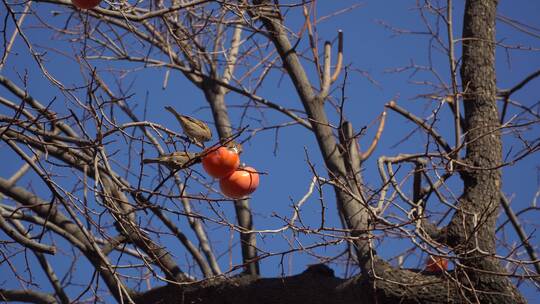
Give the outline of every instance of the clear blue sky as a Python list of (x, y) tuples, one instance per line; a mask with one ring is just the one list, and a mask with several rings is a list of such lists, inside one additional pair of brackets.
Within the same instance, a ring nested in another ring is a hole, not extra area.
[[(345, 114), (356, 130), (368, 125), (368, 134), (359, 141), (362, 147), (368, 146), (376, 129), (375, 118), (383, 111), (385, 103), (392, 99), (422, 118), (429, 116), (434, 107), (433, 102), (415, 98), (432, 90), (417, 82), (434, 81), (433, 75), (426, 72), (414, 73), (410, 70), (400, 73), (390, 73), (391, 70), (412, 64), (428, 65), (429, 37), (422, 35), (397, 35), (381, 24), (418, 32), (426, 31), (415, 7), (417, 1), (351, 1), (319, 1), (318, 15), (323, 16), (356, 3), (361, 4), (358, 8), (320, 23), (317, 31), (321, 39), (334, 40), (338, 28), (345, 32), (345, 65), (350, 66), (345, 91), (346, 97)], [(311, 177), (308, 159), (322, 176), (326, 174), (314, 137), (300, 125), (285, 128), (258, 132), (245, 143), (241, 161), (269, 174), (262, 176), (260, 188), (253, 194), (251, 202), (256, 230), (280, 228), (283, 223), (277, 216), (291, 218), (293, 205), (307, 192)], [(166, 90), (161, 89), (165, 70), (156, 68), (139, 69), (141, 65), (112, 62), (89, 61), (101, 69), (108, 67), (115, 69), (133, 68), (138, 70), (123, 76), (123, 88), (133, 96), (128, 102), (142, 118), (146, 102), (148, 106), (145, 119), (161, 123), (169, 128), (179, 130), (178, 123), (162, 109), (166, 105), (173, 105), (182, 112), (210, 121), (211, 115), (203, 96), (196, 88), (177, 73), (172, 73)], [(540, 68), (539, 39), (519, 32), (506, 24), (498, 22), (497, 40), (506, 45), (519, 45), (531, 47), (533, 51), (497, 49), (497, 84), (499, 88), (509, 88), (532, 72)], [(364, 181), (374, 189), (382, 184), (376, 169), (376, 158), (382, 155), (392, 156), (402, 153), (414, 153), (423, 151), (426, 137), (418, 133), (407, 137), (416, 127), (394, 113), (389, 113), (386, 127), (378, 147), (373, 156), (364, 165)], [(61, 114), (70, 114), (64, 109), (72, 104), (41, 75), (20, 37), (6, 65), (0, 73), (13, 79), (19, 84), (22, 73), (28, 72), (28, 91), (44, 103), (52, 102), (53, 108)], [(533, 155), (504, 170), (504, 191), (512, 200), (513, 209), (518, 210), (530, 205), (539, 189), (539, 155)], [(27, 29), (28, 36), (45, 54), (47, 69), (68, 87), (80, 85), (82, 78), (76, 63), (47, 47), (52, 45), (66, 52), (78, 51), (78, 47), (34, 29)], [(315, 255), (331, 256), (345, 249), (342, 245), (319, 248), (309, 254), (293, 253), (283, 258), (279, 255), (262, 261), (261, 268), (263, 276), (290, 275), (303, 271), (308, 264), (321, 262)], [(277, 125), (289, 121), (284, 115), (266, 109), (263, 117), (257, 109), (250, 109), (239, 125), (244, 109), (239, 106), (246, 102), (242, 97), (231, 93), (226, 97), (234, 127), (249, 126), (250, 131), (265, 126)], [(275, 72), (269, 76), (266, 85), (257, 93), (284, 106), (299, 109), (301, 104), (288, 79)], [(499, 14), (535, 27), (538, 35), (540, 1), (500, 1)], [(277, 252), (323, 240), (309, 236), (286, 234), (259, 234), (258, 244), (265, 252)], [(302, 208), (302, 221), (307, 226), (316, 227), (320, 224), (321, 206), (316, 190)], [(387, 258), (394, 257), (410, 247), (410, 243), (391, 238), (379, 243), (378, 253)], [(209, 232), (218, 252), (225, 252), (230, 244), (232, 235), (228, 229), (209, 224)], [(512, 97), (526, 106), (539, 102), (540, 78)], [(323, 190), (327, 226), (340, 226), (336, 215), (333, 190), (326, 186)], [(6, 177), (20, 166), (20, 161), (1, 143), (0, 154), (6, 161), (1, 166), (2, 177)], [(431, 49), (433, 65), (448, 84), (449, 71), (447, 58), (438, 48)], [(512, 134), (505, 134), (505, 152), (511, 160), (520, 149), (522, 144)], [(453, 144), (450, 111), (444, 109), (439, 129)], [(63, 17), (50, 17), (55, 7), (48, 4), (37, 4), (32, 7), (61, 27)], [(163, 238), (181, 263), (186, 253), (173, 238)], [(455, 36), (459, 37), (463, 1), (457, 1), (455, 9)], [(535, 232), (535, 213), (520, 217), (529, 234)], [(118, 148), (120, 161), (128, 155), (128, 146), (119, 138), (119, 143), (109, 147), (109, 153)], [(416, 254), (405, 260), (405, 267), (422, 267), (424, 256)], [(234, 210), (231, 203), (223, 202), (215, 206), (234, 222)], [(287, 24), (296, 32), (301, 24), (297, 14), (292, 13)], [(522, 289), (531, 301), (539, 291), (533, 286), (525, 284)], [(533, 126), (524, 133), (525, 138), (532, 140), (538, 137), (539, 126)], [(83, 262), (77, 269), (81, 271), (81, 282), (93, 275)], [(233, 249), (232, 264), (238, 264), (241, 260), (239, 246)], [(194, 207), (211, 216), (206, 202), (196, 202)], [(149, 188), (156, 167), (146, 167), (145, 172), (151, 176), (144, 181)], [(17, 288), (14, 280), (6, 281), (0, 278), (0, 287)], [(32, 181), (30, 188), (40, 193), (46, 193), (38, 181)], [(329, 104), (327, 108), (332, 122), (337, 124), (339, 118)], [(343, 264), (331, 264), (339, 276), (346, 274)], [(448, 182), (458, 196), (460, 180), (454, 179)], [(219, 261), (225, 271), (229, 265), (229, 255), (225, 254)], [(503, 237), (517, 241), (513, 232), (508, 225)], [(189, 225), (183, 220), (178, 224), (190, 236)], [(315, 82), (313, 67), (306, 64), (306, 68)], [(194, 184), (189, 190), (195, 193), (203, 189)], [(65, 267), (60, 258), (53, 258), (54, 264)], [(433, 199), (429, 202), (436, 211), (441, 209)], [(538, 237), (533, 237), (530, 241), (538, 247)], [(37, 22), (34, 18), (29, 18), (27, 25)], [(0, 268), (4, 272), (9, 271), (4, 263)], [(518, 113), (513, 108), (506, 117)], [(43, 280), (42, 276), (35, 271), (36, 278)], [(83, 92), (76, 92), (80, 98), (84, 97)], [(238, 241), (238, 235), (234, 235), (233, 243)], [(339, 89), (333, 95), (340, 98)], [(43, 288), (50, 289), (46, 281)], [(445, 31), (441, 30), (446, 43)], [(149, 157), (156, 153), (150, 150)], [(456, 44), (458, 54), (461, 47)], [(240, 138), (247, 139), (247, 133)], [(69, 292), (76, 292), (78, 286)], [(0, 114), (6, 113), (3, 107)]]

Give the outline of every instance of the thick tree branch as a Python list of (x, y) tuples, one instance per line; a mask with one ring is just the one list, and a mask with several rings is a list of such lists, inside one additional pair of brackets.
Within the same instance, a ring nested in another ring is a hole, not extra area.
[(361, 154), (360, 159), (363, 161), (367, 160), (371, 155), (374, 151), (380, 139), (385, 126), (386, 117), (387, 115), (386, 111), (384, 111), (381, 116), (379, 126), (378, 128), (375, 136), (367, 150)]
[(61, 283), (56, 274), (53, 267), (47, 260), (45, 256), (41, 253), (35, 252), (37, 258), (39, 263), (49, 280), (54, 289), (57, 296), (62, 304), (70, 304), (71, 302), (63, 287), (62, 288)]
[[(0, 178), (0, 190), (4, 195), (13, 199), (19, 203), (30, 208), (41, 217), (50, 221), (72, 235), (82, 243), (85, 247), (79, 248), (93, 265), (100, 273), (107, 286), (118, 301), (122, 297), (129, 299), (131, 293), (123, 284), (111, 269), (110, 264), (107, 259), (96, 250), (97, 246), (92, 245), (92, 241), (87, 237), (91, 234), (87, 231), (84, 231), (76, 224), (71, 221), (57, 210), (57, 208), (48, 202), (42, 200), (33, 194), (22, 188), (10, 185), (7, 180)], [(123, 297), (119, 293), (124, 293)]]
[[(280, 19), (271, 17), (264, 17), (262, 20), (269, 36), (278, 52), (307, 113), (312, 123), (313, 130), (330, 176), (338, 179), (340, 184), (352, 186), (351, 188), (358, 197), (362, 197), (354, 185), (350, 185), (347, 179), (346, 169), (343, 158), (337, 147), (336, 139), (330, 126), (323, 105), (325, 95), (315, 95), (309, 80), (295, 50), (288, 39), (286, 31)], [(368, 221), (368, 212), (366, 202), (359, 202), (338, 187), (335, 187), (338, 207), (343, 214), (348, 227), (353, 236), (360, 236), (370, 231)], [(372, 258), (372, 251), (367, 237), (356, 239), (355, 245), (358, 257), (363, 267), (363, 271), (367, 271), (368, 266), (367, 262)], [(254, 5), (263, 5), (278, 10), (271, 1), (255, 0)]]
[(37, 242), (32, 239), (25, 236), (19, 233), (15, 228), (10, 226), (8, 222), (5, 220), (3, 216), (0, 216), (0, 228), (9, 236), (15, 241), (21, 245), (37, 252), (45, 253), (53, 255), (56, 253), (56, 247), (48, 245)]
[(460, 295), (450, 277), (445, 278), (438, 276), (421, 274), (417, 271), (401, 270), (390, 270), (389, 265), (380, 262), (378, 267), (374, 271), (374, 275), (382, 279), (376, 285), (359, 277), (347, 280), (335, 277), (332, 269), (320, 264), (310, 266), (307, 270), (298, 275), (280, 278), (259, 278), (252, 276), (246, 276), (224, 279), (218, 279), (211, 282), (196, 284), (184, 287), (170, 285), (154, 289), (140, 296), (135, 301), (139, 304), (161, 303), (166, 304), (198, 303), (213, 304), (238, 303), (265, 303), (269, 304), (292, 303), (328, 304), (332, 303), (349, 304), (356, 304), (360, 302), (364, 304), (423, 303), (466, 303), (459, 298)]
[(338, 34), (338, 52), (337, 61), (334, 72), (332, 75), (331, 80), (332, 83), (336, 81), (340, 75), (343, 63), (343, 31), (339, 29)]
[[(225, 96), (223, 91), (220, 86), (215, 83), (207, 81), (203, 88), (206, 99), (210, 105), (220, 140), (227, 140), (233, 135), (230, 120), (225, 102)], [(241, 232), (240, 235), (241, 248), (244, 267), (244, 271), (252, 275), (260, 275), (259, 262), (257, 258), (256, 234), (252, 233), (245, 233)], [(251, 210), (249, 206), (249, 200), (245, 199), (241, 199), (234, 202), (236, 216), (239, 226), (248, 231), (253, 230), (253, 222)]]
[(58, 303), (53, 295), (45, 293), (32, 290), (12, 290), (0, 289), (0, 300), (8, 302), (26, 302), (40, 304), (53, 304)]

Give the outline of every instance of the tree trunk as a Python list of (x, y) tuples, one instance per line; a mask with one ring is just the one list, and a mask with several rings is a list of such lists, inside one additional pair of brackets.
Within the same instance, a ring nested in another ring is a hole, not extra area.
[(496, 102), (495, 43), (496, 0), (471, 0), (466, 2), (463, 27), (463, 52), (461, 72), (465, 122), (465, 131), (466, 153), (460, 173), (464, 183), (464, 191), (458, 203), (458, 210), (448, 227), (449, 245), (453, 247), (464, 267), (457, 269), (464, 285), (471, 289), (464, 289), (469, 298), (478, 300), (482, 303), (512, 303), (525, 302), (517, 290), (505, 276), (495, 274), (505, 272), (493, 255), (496, 251), (495, 234), (495, 226), (499, 211), (501, 183), (501, 173), (498, 167), (502, 164), (502, 146), (499, 117)]

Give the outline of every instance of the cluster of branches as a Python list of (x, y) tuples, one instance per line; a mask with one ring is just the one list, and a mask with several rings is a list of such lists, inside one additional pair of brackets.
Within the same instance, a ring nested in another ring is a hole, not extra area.
[[(511, 303), (525, 302), (511, 279), (538, 280), (540, 261), (524, 229), (501, 190), (501, 169), (539, 151), (538, 140), (523, 141), (524, 149), (511, 160), (503, 161), (501, 134), (508, 130), (517, 134), (538, 123), (539, 114), (510, 97), (540, 74), (536, 71), (510, 89), (496, 91), (494, 69), (496, 1), (466, 0), (461, 58), (456, 58), (452, 0), (440, 6), (427, 2), (418, 8), (432, 39), (448, 56), (450, 75), (442, 78), (433, 67), (407, 67), (429, 70), (441, 81), (427, 97), (438, 104), (430, 117), (421, 118), (392, 101), (387, 102), (372, 142), (363, 151), (357, 143), (364, 130), (355, 130), (343, 111), (346, 98), (333, 96), (345, 91), (344, 33), (338, 32), (334, 43), (318, 41), (316, 2), (280, 4), (276, 1), (161, 1), (138, 3), (105, 3), (99, 8), (82, 11), (74, 9), (69, 0), (48, 0), (22, 3), (4, 2), (6, 23), (13, 24), (13, 34), (5, 39), (0, 70), (8, 63), (14, 39), (20, 39), (43, 75), (66, 100), (65, 107), (59, 109), (57, 100), (41, 101), (28, 88), (25, 76), (19, 81), (0, 75), (1, 94), (0, 139), (24, 163), (13, 176), (1, 176), (0, 228), (11, 241), (2, 241), (2, 260), (21, 284), (22, 289), (0, 289), (1, 300), (44, 303), (105, 300), (109, 294), (118, 302), (200, 301), (209, 303), (247, 298), (296, 299), (315, 303), (336, 300), (355, 302), (357, 292), (367, 292), (375, 302), (432, 303), (446, 302)], [(285, 225), (274, 229), (255, 229), (248, 198), (234, 201), (235, 219), (227, 218), (219, 201), (227, 201), (192, 169), (177, 171), (161, 168), (153, 179), (140, 161), (149, 155), (185, 150), (190, 146), (181, 133), (138, 116), (128, 102), (132, 98), (117, 85), (121, 77), (95, 66), (99, 63), (111, 65), (128, 63), (167, 70), (163, 87), (169, 86), (169, 73), (180, 73), (205, 95), (220, 140), (236, 135), (243, 129), (231, 123), (225, 97), (232, 93), (246, 98), (244, 109), (272, 110), (283, 114), (289, 122), (251, 130), (254, 136), (260, 131), (301, 125), (315, 136), (327, 172), (318, 172), (311, 166), (313, 177), (306, 195), (294, 204), (291, 217), (281, 216)], [(259, 263), (268, 257), (344, 244), (347, 262), (359, 266), (359, 275), (339, 280), (325, 267), (311, 267), (302, 275), (265, 281), (259, 278)], [(428, 139), (425, 148), (418, 153), (379, 157), (377, 164), (381, 179), (377, 187), (368, 187), (361, 175), (364, 162), (372, 155), (387, 123), (388, 111), (411, 122)], [(67, 54), (80, 68), (87, 81), (79, 88), (70, 88), (53, 75), (23, 25), (30, 15), (40, 28), (82, 48), (80, 53)], [(394, 265), (378, 256), (374, 242), (389, 236), (407, 239), (414, 246), (399, 258), (420, 252), (452, 260), (455, 269), (435, 274)], [(314, 191), (331, 186), (343, 227), (326, 226), (324, 212), (318, 229), (301, 223), (301, 208)], [(257, 93), (269, 75), (278, 72), (290, 79), (304, 110), (283, 107), (281, 102), (267, 99)], [(242, 263), (225, 268), (208, 232), (208, 226), (225, 228), (240, 235)], [(74, 265), (83, 257), (95, 271), (91, 280), (74, 296), (66, 288), (77, 283), (73, 266), (62, 279), (48, 255), (69, 255)], [(256, 235), (289, 233), (319, 238), (308, 247), (295, 247), (279, 252), (266, 251), (256, 243)], [(500, 205), (521, 240), (507, 256), (497, 254), (495, 236)], [(37, 289), (31, 275), (26, 277), (14, 263), (18, 256), (33, 253), (54, 291), (50, 294)], [(436, 130), (444, 106), (453, 110), (454, 139), (450, 142)], [(446, 223), (431, 221), (429, 199), (447, 207)], [(164, 240), (172, 235), (190, 257), (180, 263)], [(304, 18), (303, 26), (296, 33), (286, 26), (287, 15), (299, 10)], [(53, 7), (66, 23), (62, 26), (48, 20), (43, 11)], [(462, 194), (457, 194), (445, 183), (455, 175), (463, 180)], [(150, 278), (168, 286), (143, 292), (142, 284)], [(432, 27), (428, 15), (445, 25), (448, 40)], [(330, 121), (325, 103), (331, 104), (340, 116), (336, 126)], [(521, 113), (506, 122), (507, 107), (521, 109)], [(23, 185), (25, 174), (33, 176), (32, 188)], [(185, 231), (173, 218), (184, 220), (191, 231)], [(315, 66), (314, 78), (308, 74), (305, 65)], [(205, 190), (198, 193), (189, 193), (195, 185)], [(242, 276), (231, 278), (237, 269), (242, 269)], [(528, 259), (517, 253), (524, 246)], [(324, 295), (307, 292), (318, 287)], [(206, 211), (198, 207), (197, 202), (205, 202)], [(297, 288), (275, 290), (288, 284)], [(501, 266), (501, 261), (509, 262), (507, 269)]]

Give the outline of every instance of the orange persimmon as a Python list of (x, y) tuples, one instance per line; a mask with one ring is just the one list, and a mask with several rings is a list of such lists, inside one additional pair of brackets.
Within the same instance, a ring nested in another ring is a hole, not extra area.
[(228, 197), (235, 199), (239, 199), (244, 197), (254, 192), (257, 188), (259, 184), (259, 175), (255, 169), (251, 167), (243, 167), (245, 168), (240, 168), (231, 174), (225, 177), (220, 180), (220, 188), (222, 193)]
[(435, 256), (431, 256), (427, 258), (426, 263), (426, 270), (430, 272), (439, 272), (444, 271), (448, 269), (448, 261), (446, 258), (442, 257)]
[(72, 0), (72, 3), (77, 7), (81, 9), (90, 9), (95, 7), (98, 6), (101, 1), (102, 0)]
[(211, 176), (215, 178), (222, 178), (232, 173), (237, 169), (240, 164), (240, 159), (238, 154), (236, 150), (225, 147), (220, 147), (216, 148), (211, 148), (210, 150), (203, 152), (202, 163), (204, 170)]

